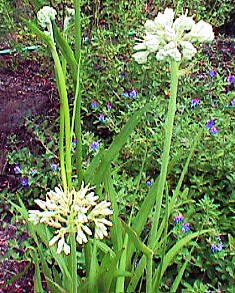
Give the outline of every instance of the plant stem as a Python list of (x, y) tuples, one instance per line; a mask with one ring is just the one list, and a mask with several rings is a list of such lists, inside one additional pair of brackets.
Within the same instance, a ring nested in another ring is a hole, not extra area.
[(55, 63), (57, 75), (58, 75), (59, 90), (61, 102), (61, 106), (63, 109), (64, 113), (65, 133), (65, 143), (66, 141), (65, 148), (65, 153), (66, 171), (68, 187), (70, 190), (72, 187), (72, 175), (71, 156), (71, 152), (70, 131), (70, 117), (68, 100), (66, 87), (64, 75), (63, 71), (58, 54), (55, 47), (54, 44), (51, 48), (52, 55)]
[(72, 292), (70, 293), (77, 293), (78, 285), (77, 267), (77, 255), (75, 234), (76, 233), (72, 232), (70, 234), (71, 253), (71, 270), (72, 282), (71, 286), (72, 288)]
[(152, 293), (152, 256), (150, 257), (151, 256), (147, 257), (146, 275), (146, 293)]
[(78, 176), (78, 183), (79, 187), (81, 186), (82, 178), (83, 178), (82, 171), (82, 140), (81, 119), (81, 99), (82, 101), (81, 94), (80, 80), (81, 66), (81, 18), (80, 13), (81, 5), (80, 0), (74, 0), (75, 12), (75, 53), (76, 59), (78, 63), (77, 78), (74, 107), (75, 113), (75, 135), (77, 139), (76, 155), (76, 165)]
[[(119, 269), (121, 271), (125, 271), (126, 269), (126, 262), (127, 252), (128, 238), (128, 234), (126, 234), (125, 237), (123, 245), (123, 250), (119, 264), (118, 270)], [(116, 293), (120, 293), (125, 292), (124, 290), (125, 276), (121, 276), (117, 278), (116, 285)]]
[(178, 69), (180, 64), (173, 60), (171, 62), (171, 79), (170, 94), (170, 98), (168, 106), (168, 110), (167, 117), (165, 125), (165, 137), (163, 153), (161, 169), (160, 176), (156, 198), (157, 201), (155, 205), (156, 207), (153, 218), (153, 225), (150, 234), (149, 245), (152, 250), (154, 247), (156, 237), (158, 228), (161, 208), (163, 195), (166, 179), (169, 160), (170, 149), (173, 130), (173, 126), (176, 109), (176, 101), (178, 82)]
[(60, 107), (60, 128), (59, 145), (59, 152), (60, 158), (61, 176), (63, 184), (63, 188), (65, 192), (67, 189), (67, 185), (66, 172), (65, 168), (64, 153), (64, 113), (62, 105)]

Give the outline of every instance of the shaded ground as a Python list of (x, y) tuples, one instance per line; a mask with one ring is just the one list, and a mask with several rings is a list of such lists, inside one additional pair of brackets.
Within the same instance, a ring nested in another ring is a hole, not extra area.
[[(47, 116), (50, 111), (58, 110), (58, 101), (56, 88), (52, 72), (46, 65), (45, 58), (42, 62), (36, 53), (31, 53), (29, 60), (19, 55), (4, 55), (0, 56), (0, 150), (0, 192), (8, 187), (13, 191), (18, 188), (19, 182), (14, 171), (14, 166), (7, 163), (7, 136), (15, 134), (20, 138), (22, 144), (17, 147), (20, 148), (26, 145), (33, 151), (38, 147), (40, 151), (40, 143), (35, 136), (24, 127), (24, 118), (34, 115), (42, 114)], [(10, 259), (1, 260), (7, 253), (9, 248), (8, 243), (10, 240), (15, 239), (20, 242), (28, 235), (17, 235), (16, 230), (18, 228), (10, 224), (10, 218), (6, 216), (3, 222), (1, 216), (0, 221), (0, 293), (27, 292), (33, 292), (33, 269), (27, 261), (18, 261)], [(212, 65), (229, 72), (233, 71), (232, 64), (232, 60), (235, 54), (235, 41), (230, 38), (226, 39), (218, 38), (213, 46), (204, 46), (204, 51), (210, 58)], [(24, 276), (18, 276), (19, 279), (10, 284), (6, 283), (10, 278), (25, 270)], [(6, 215), (9, 208), (7, 203), (0, 203), (0, 210)], [(24, 251), (16, 251), (23, 256)]]

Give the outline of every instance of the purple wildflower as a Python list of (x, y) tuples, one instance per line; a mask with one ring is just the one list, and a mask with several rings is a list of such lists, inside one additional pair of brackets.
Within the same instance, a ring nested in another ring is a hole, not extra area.
[(212, 78), (215, 78), (217, 74), (217, 73), (215, 70), (211, 70), (210, 69), (209, 74)]
[(107, 105), (107, 109), (110, 110), (112, 109), (112, 103), (108, 103)]
[(130, 97), (129, 96), (129, 93), (127, 91), (123, 91), (122, 96), (126, 98)]
[(57, 164), (53, 163), (52, 165), (51, 163), (51, 168), (53, 171), (57, 171), (59, 167), (59, 164)]
[(106, 118), (104, 114), (100, 114), (98, 119), (99, 119), (100, 122), (105, 122)]
[(220, 131), (214, 126), (210, 128), (209, 132), (212, 134), (216, 134)]
[(25, 187), (28, 187), (30, 183), (29, 178), (30, 177), (25, 176), (21, 178), (21, 185)]
[(15, 175), (16, 174), (21, 174), (22, 173), (22, 169), (20, 165), (16, 165), (14, 168)]
[(191, 104), (191, 108), (194, 108), (200, 105), (200, 99), (198, 98), (196, 98), (192, 100)]
[(126, 78), (127, 77), (127, 73), (125, 72), (121, 72), (120, 75), (121, 78)]
[(182, 232), (186, 233), (189, 232), (190, 232), (190, 224), (188, 223), (183, 223), (182, 226)]
[(138, 94), (137, 90), (133, 89), (135, 90), (132, 90), (129, 94), (130, 97), (133, 98), (137, 98)]
[(235, 83), (235, 79), (234, 75), (229, 75), (227, 79), (227, 80), (230, 85), (234, 83)]
[(215, 253), (220, 252), (224, 249), (224, 245), (220, 240), (220, 242), (216, 244), (212, 244), (211, 247), (212, 252)]
[(94, 100), (94, 101), (91, 102), (91, 108), (94, 109), (98, 108), (99, 107), (99, 103), (98, 102)]
[(146, 183), (147, 186), (151, 187), (154, 181), (153, 179), (149, 179), (151, 180), (147, 180)]
[(230, 103), (225, 106), (230, 108), (233, 107), (231, 108), (235, 107), (235, 99), (233, 99)]
[(101, 144), (100, 143), (95, 141), (96, 142), (93, 142), (91, 146), (93, 150), (98, 151), (100, 147)]
[(177, 224), (182, 224), (184, 222), (184, 218), (183, 215), (178, 215), (180, 216), (176, 216), (174, 219), (174, 223)]
[(212, 129), (210, 128), (215, 127), (216, 124), (216, 120), (215, 119), (211, 119), (206, 125), (206, 128)]

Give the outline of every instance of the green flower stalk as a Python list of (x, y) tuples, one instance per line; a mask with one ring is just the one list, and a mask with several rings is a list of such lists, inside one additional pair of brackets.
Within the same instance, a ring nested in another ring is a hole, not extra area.
[[(60, 97), (61, 100), (60, 127), (64, 127), (64, 129), (60, 129), (60, 148), (59, 146), (60, 153), (61, 173), (63, 184), (64, 189), (67, 189), (67, 184), (69, 189), (73, 188), (72, 187), (72, 176), (71, 153), (71, 132), (70, 119), (69, 106), (66, 86), (65, 77), (63, 70), (56, 48), (54, 40), (52, 22), (55, 18), (57, 13), (55, 9), (48, 6), (44, 6), (37, 14), (38, 20), (40, 24), (43, 28), (47, 28), (48, 31), (44, 32), (51, 37), (50, 46), (51, 51), (55, 64), (55, 69)], [(65, 134), (65, 162), (64, 159), (64, 138)], [(70, 20), (72, 13), (70, 10)], [(67, 23), (68, 26), (68, 20)]]
[[(160, 175), (156, 197), (158, 204), (155, 208), (153, 219), (153, 223), (149, 239), (149, 247), (154, 250), (155, 248), (159, 225), (160, 214), (161, 210), (163, 196), (166, 183), (167, 172), (170, 155), (171, 142), (172, 138), (175, 114), (176, 110), (176, 102), (179, 73), (179, 67), (182, 60), (191, 60), (197, 51), (193, 44), (193, 43), (198, 42), (213, 41), (214, 37), (212, 26), (202, 20), (197, 23), (190, 17), (186, 15), (182, 15), (174, 21), (174, 12), (172, 9), (166, 8), (163, 14), (160, 12), (154, 20), (147, 20), (145, 24), (145, 35), (143, 41), (135, 45), (134, 49), (139, 52), (134, 53), (133, 56), (136, 62), (140, 64), (146, 63), (148, 55), (155, 52), (157, 61), (169, 61), (171, 66), (171, 75), (170, 98), (168, 106), (168, 111), (165, 124), (165, 137)], [(152, 292), (152, 259), (147, 259), (147, 274), (146, 278), (147, 286), (147, 292)]]

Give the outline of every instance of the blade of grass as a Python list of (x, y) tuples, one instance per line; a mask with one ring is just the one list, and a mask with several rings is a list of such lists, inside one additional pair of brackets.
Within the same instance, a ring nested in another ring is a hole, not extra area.
[[(193, 239), (202, 235), (208, 233), (212, 231), (211, 229), (206, 229), (208, 230), (204, 230), (192, 233), (188, 235), (182, 239), (177, 242), (167, 253), (164, 257), (162, 262), (162, 266), (160, 275), (160, 279), (161, 279), (167, 268), (170, 264), (175, 256), (179, 253), (179, 251)], [(159, 267), (154, 276), (154, 284), (153, 289), (155, 290), (158, 285), (157, 282), (158, 270), (161, 268)]]
[(108, 169), (110, 165), (118, 154), (121, 149), (123, 146), (127, 141), (131, 133), (139, 122), (143, 117), (144, 113), (148, 111), (152, 105), (153, 104), (149, 103), (146, 105), (141, 109), (134, 113), (127, 123), (122, 129), (120, 133), (116, 136), (114, 140), (110, 146), (108, 150), (105, 151), (103, 158), (96, 172), (93, 172), (93, 183), (97, 185), (100, 185), (104, 177), (104, 176)]

